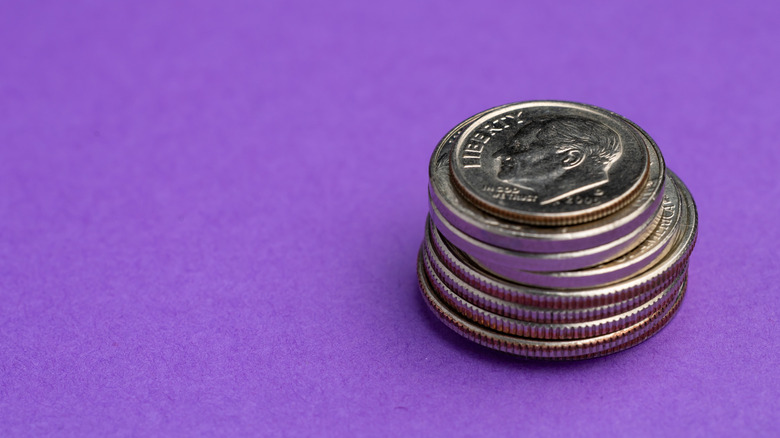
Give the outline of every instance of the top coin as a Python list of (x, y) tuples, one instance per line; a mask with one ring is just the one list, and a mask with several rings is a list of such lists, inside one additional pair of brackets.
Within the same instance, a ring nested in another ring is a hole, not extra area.
[(467, 126), (454, 147), (450, 159), (452, 182), (467, 199), (483, 210), (511, 221), (536, 225), (558, 226), (579, 224), (600, 218), (616, 211), (630, 202), (640, 193), (648, 174), (649, 154), (645, 143), (629, 121), (616, 114), (594, 106), (568, 102), (535, 101), (500, 106), (486, 112)]

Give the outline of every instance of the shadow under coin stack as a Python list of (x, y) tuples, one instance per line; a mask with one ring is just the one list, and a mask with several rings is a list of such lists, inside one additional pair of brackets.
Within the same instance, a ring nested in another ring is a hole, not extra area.
[(629, 120), (603, 109), (577, 103), (541, 101), (519, 103), (493, 108), (464, 121), (445, 136), (435, 150), (430, 163), (430, 211), (418, 263), (418, 275), (422, 294), (429, 307), (446, 325), (468, 339), (488, 347), (528, 358), (557, 359), (582, 359), (614, 353), (640, 343), (659, 331), (677, 312), (686, 290), (688, 261), (697, 236), (697, 213), (691, 194), (677, 176), (667, 170), (658, 147), (648, 135)]

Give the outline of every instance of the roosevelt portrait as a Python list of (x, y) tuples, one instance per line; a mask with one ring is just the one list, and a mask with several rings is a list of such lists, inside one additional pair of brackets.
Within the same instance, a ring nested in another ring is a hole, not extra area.
[(524, 123), (507, 144), (494, 152), (492, 157), (498, 161), (498, 179), (506, 183), (535, 193), (541, 205), (549, 204), (590, 189), (603, 185), (609, 181), (609, 170), (613, 163), (619, 159), (622, 153), (622, 145), (619, 135), (605, 124), (579, 117), (554, 117), (556, 118), (533, 120)]

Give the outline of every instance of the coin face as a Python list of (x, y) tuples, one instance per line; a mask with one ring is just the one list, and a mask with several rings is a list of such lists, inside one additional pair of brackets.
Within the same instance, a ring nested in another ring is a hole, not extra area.
[(622, 237), (639, 227), (656, 211), (661, 202), (665, 175), (665, 164), (656, 145), (644, 131), (634, 126), (649, 152), (649, 170), (647, 180), (639, 195), (625, 207), (609, 215), (593, 221), (572, 226), (556, 227), (521, 224), (498, 217), (479, 208), (462, 196), (459, 190), (454, 187), (450, 162), (453, 148), (464, 131), (475, 120), (482, 117), (481, 113), (459, 124), (441, 140), (431, 158), (429, 173), (430, 178), (429, 193), (431, 202), (448, 222), (470, 236), (495, 246), (522, 252), (555, 253), (583, 250), (606, 244)]
[(629, 122), (611, 112), (592, 106), (566, 102), (539, 101), (503, 106), (487, 112), (472, 121), (455, 144), (450, 160), (452, 182), (468, 200), (488, 212), (516, 222), (538, 225), (572, 225), (604, 217), (628, 204), (640, 193), (648, 174), (649, 155), (645, 142)]

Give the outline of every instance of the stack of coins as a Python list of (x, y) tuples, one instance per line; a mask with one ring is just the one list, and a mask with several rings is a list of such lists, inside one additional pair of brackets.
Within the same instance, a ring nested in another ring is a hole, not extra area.
[(528, 358), (555, 359), (582, 359), (614, 353), (640, 343), (662, 329), (677, 311), (686, 291), (688, 261), (697, 235), (697, 213), (691, 194), (677, 176), (667, 169), (657, 145), (643, 130), (625, 118), (600, 108), (571, 102), (537, 101), (503, 105), (473, 116), (450, 131), (438, 145), (430, 161), (429, 212), (425, 236), (418, 260), (418, 277), (424, 301), (447, 326), (468, 339), (488, 347)]

